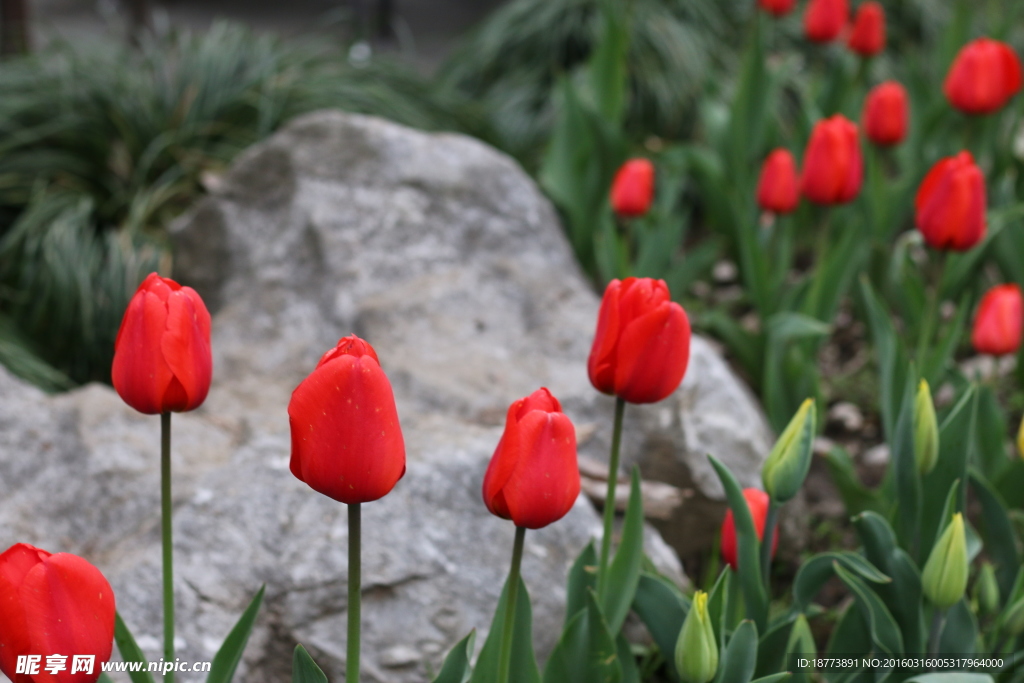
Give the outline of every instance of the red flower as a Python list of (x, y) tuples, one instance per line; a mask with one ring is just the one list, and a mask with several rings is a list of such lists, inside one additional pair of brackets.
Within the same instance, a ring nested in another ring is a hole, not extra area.
[(864, 57), (871, 57), (883, 51), (886, 42), (885, 19), (884, 9), (879, 3), (870, 0), (861, 5), (856, 12), (853, 27), (848, 39), (848, 47), (853, 51)]
[(664, 399), (679, 386), (688, 365), (691, 331), (687, 315), (680, 305), (671, 301), (668, 288), (664, 281), (647, 278), (628, 278), (624, 281), (614, 280), (609, 283), (602, 299), (596, 333), (588, 361), (588, 375), (593, 386), (603, 393), (612, 394), (631, 403), (651, 403)]
[(579, 495), (581, 486), (577, 458), (575, 431), (572, 423), (562, 411), (558, 400), (544, 387), (529, 396), (515, 401), (508, 410), (505, 429), (486, 472), (483, 485), (483, 498), (488, 509), (497, 516), (514, 521), (517, 526), (532, 529), (542, 528), (562, 518), (571, 508)]
[(837, 39), (848, 22), (849, 11), (848, 0), (810, 0), (804, 17), (805, 31), (807, 38), (812, 41), (822, 43)]
[(354, 335), (339, 340), (338, 345), (324, 354), (313, 372), (294, 390), (288, 408), (292, 445), (290, 468), (294, 476), (322, 494), (345, 504), (363, 503), (379, 499), (391, 491), (405, 472), (405, 448), (392, 389), (372, 346)]
[(620, 216), (627, 217), (640, 217), (647, 213), (653, 200), (655, 175), (655, 169), (652, 163), (647, 159), (638, 158), (629, 160), (623, 164), (617, 172), (614, 178), (611, 191), (611, 202), (613, 210)]
[(796, 0), (758, 0), (759, 6), (764, 10), (778, 17), (788, 14), (795, 6)]
[[(14, 683), (94, 683), (101, 676), (101, 666), (111, 657), (115, 620), (115, 598), (111, 587), (99, 570), (82, 558), (66, 553), (52, 554), (26, 544), (16, 544), (0, 555), (0, 670)], [(19, 656), (41, 656), (36, 674), (16, 673)], [(72, 673), (75, 655), (94, 657), (91, 673), (80, 671)], [(46, 669), (48, 656), (63, 656), (64, 670), (49, 674)]]
[(977, 352), (992, 355), (1005, 355), (1014, 353), (1020, 348), (1022, 333), (1022, 315), (1024, 315), (1024, 302), (1020, 288), (1015, 284), (1004, 284), (992, 288), (982, 298), (975, 318), (972, 333), (972, 344)]
[[(769, 497), (767, 493), (755, 488), (746, 488), (743, 493), (750, 511), (759, 540), (763, 540), (769, 503)], [(733, 513), (730, 508), (726, 513), (721, 529), (721, 535), (720, 548), (723, 559), (734, 571), (738, 570), (738, 563), (737, 558), (738, 546)], [(775, 532), (772, 547), (772, 555), (774, 556), (778, 544), (779, 534)]]
[(984, 237), (986, 230), (986, 195), (983, 175), (968, 151), (962, 151), (957, 156), (945, 158), (936, 163), (925, 177), (917, 193), (915, 202), (917, 227), (928, 244), (937, 249), (968, 250), (977, 244)]
[(816, 123), (804, 154), (801, 184), (802, 194), (815, 203), (828, 205), (845, 203), (854, 200), (859, 192), (863, 177), (863, 162), (858, 137), (857, 126), (840, 114)]
[(906, 137), (909, 115), (908, 95), (902, 85), (894, 81), (887, 81), (873, 88), (867, 97), (862, 117), (866, 135), (875, 145), (888, 146), (899, 144)]
[(779, 214), (786, 214), (795, 210), (799, 202), (799, 193), (796, 164), (792, 153), (782, 147), (772, 151), (763, 164), (757, 188), (757, 202), (762, 209)]
[(951, 105), (967, 114), (986, 114), (999, 110), (1021, 89), (1022, 73), (1020, 60), (1011, 47), (1004, 43), (986, 38), (980, 38), (969, 43), (960, 50), (953, 62), (944, 84), (944, 92)]
[(211, 325), (210, 316), (201, 298), (193, 289), (181, 286), (173, 280), (151, 273), (141, 284), (129, 303), (116, 338), (112, 374), (113, 385), (123, 400), (134, 409), (146, 414), (188, 411), (197, 408), (206, 398), (211, 381), (212, 363), (210, 340)]

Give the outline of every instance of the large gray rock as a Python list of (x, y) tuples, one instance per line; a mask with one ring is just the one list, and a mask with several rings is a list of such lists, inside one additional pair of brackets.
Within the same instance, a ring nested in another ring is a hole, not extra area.
[[(214, 313), (215, 382), (203, 408), (174, 418), (175, 514), (178, 608), (183, 660), (207, 660), (260, 584), (268, 585), (265, 606), (238, 678), (253, 683), (286, 680), (293, 643), (306, 643), (335, 681), (341, 678), (344, 655), (346, 514), (343, 506), (311, 491), (288, 473), (289, 441), (286, 407), (291, 391), (339, 337), (353, 332), (372, 342), (394, 386), (409, 456), (409, 471), (390, 496), (364, 507), (364, 657), (367, 681), (421, 681), (451, 645), (473, 627), (486, 632), (509, 558), (513, 526), (488, 514), (479, 497), (483, 471), (500, 434), (507, 404), (543, 385), (551, 389), (584, 436), (581, 452), (606, 458), (612, 402), (591, 389), (584, 369), (599, 302), (574, 263), (551, 206), (514, 162), (471, 138), (423, 133), (367, 117), (326, 112), (305, 116), (240, 157), (218, 191), (175, 226), (176, 278), (199, 289)], [(120, 610), (154, 657), (159, 650), (158, 419), (134, 414), (108, 388), (92, 386), (58, 397), (47, 397), (0, 372), (0, 544), (22, 541), (83, 554), (103, 569), (115, 587)], [(722, 493), (703, 455), (711, 451), (731, 466), (743, 483), (753, 484), (771, 439), (755, 403), (708, 343), (695, 337), (689, 373), (680, 391), (661, 404), (628, 409), (626, 458), (644, 464), (646, 478), (661, 477), (695, 491), (677, 517), (720, 515)], [(552, 647), (563, 615), (565, 571), (576, 553), (601, 530), (597, 514), (582, 498), (565, 520), (528, 536), (524, 575), (534, 599), (535, 635), (541, 657)], [(683, 550), (707, 543), (714, 531), (705, 525), (673, 539)], [(682, 580), (673, 555), (655, 535), (646, 548)]]

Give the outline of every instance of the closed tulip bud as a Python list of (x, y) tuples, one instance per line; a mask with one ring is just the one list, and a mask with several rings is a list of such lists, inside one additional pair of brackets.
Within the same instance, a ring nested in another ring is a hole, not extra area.
[(855, 15), (853, 26), (847, 41), (848, 47), (854, 52), (864, 57), (871, 57), (883, 51), (886, 42), (885, 19), (884, 9), (879, 3), (870, 0), (860, 5)]
[[(764, 492), (755, 488), (748, 488), (742, 491), (753, 520), (758, 539), (763, 540), (767, 515), (769, 506), (769, 496)], [(734, 571), (738, 570), (738, 545), (733, 512), (730, 508), (726, 513), (721, 529), (720, 549), (723, 559)], [(779, 535), (774, 533), (772, 552), (773, 557), (777, 548)]]
[(946, 609), (954, 605), (964, 596), (968, 578), (968, 560), (964, 522), (961, 513), (956, 513), (933, 547), (922, 572), (922, 585), (925, 594), (931, 602), (941, 609)]
[(647, 213), (653, 201), (655, 177), (655, 167), (649, 159), (637, 158), (626, 161), (619, 169), (614, 178), (611, 191), (611, 201), (612, 207), (616, 214), (623, 217), (640, 217)]
[(607, 285), (601, 304), (595, 337), (588, 361), (588, 372), (591, 383), (599, 391), (616, 396), (631, 403), (650, 403), (659, 401), (672, 394), (682, 381), (689, 361), (691, 330), (687, 315), (679, 304), (672, 301), (665, 281), (646, 278), (628, 278), (622, 281), (614, 280)]
[(763, 164), (757, 188), (757, 202), (763, 210), (773, 212), (777, 214), (785, 214), (793, 212), (799, 203), (799, 189), (796, 163), (792, 153), (782, 147), (772, 151)]
[(1008, 44), (986, 38), (979, 38), (965, 45), (956, 56), (947, 75), (944, 85), (944, 93), (953, 107), (965, 113), (975, 115), (992, 113), (1000, 109), (1020, 90), (1022, 83), (1022, 71), (1019, 57)]
[(999, 609), (1000, 593), (999, 587), (992, 564), (988, 562), (984, 562), (981, 567), (975, 587), (976, 596), (979, 608), (982, 614), (988, 615), (993, 614)]
[(935, 410), (928, 382), (922, 378), (919, 385), (915, 400), (913, 417), (915, 460), (919, 474), (923, 476), (931, 472), (937, 463), (939, 448), (939, 434)]
[(542, 528), (562, 518), (572, 507), (580, 493), (581, 485), (578, 467), (575, 432), (572, 422), (562, 411), (558, 400), (544, 387), (529, 396), (515, 401), (508, 410), (505, 429), (485, 474), (483, 486), (483, 498), (488, 509), (497, 516), (512, 520), (517, 526), (530, 529)]
[(955, 156), (942, 159), (933, 166), (922, 182), (915, 199), (916, 225), (927, 243), (935, 249), (967, 251), (984, 238), (986, 230), (986, 195), (983, 175), (969, 152), (963, 151)]
[(1022, 316), (1024, 305), (1020, 288), (1015, 284), (1004, 284), (993, 287), (983, 296), (974, 320), (971, 339), (974, 349), (979, 353), (1000, 356), (1014, 353), (1020, 348), (1022, 332)]
[(758, 5), (765, 11), (777, 17), (783, 16), (792, 11), (796, 4), (796, 0), (758, 0)]
[(325, 353), (314, 370), (293, 392), (288, 408), (292, 447), (290, 468), (293, 475), (315, 490), (341, 503), (354, 504), (377, 500), (390, 492), (405, 473), (406, 465), (404, 442), (391, 385), (381, 367), (374, 349), (365, 341), (353, 335), (339, 340), (337, 346)]
[(862, 117), (866, 135), (877, 146), (890, 146), (898, 144), (905, 139), (909, 120), (909, 109), (907, 93), (902, 85), (894, 81), (887, 81), (873, 88), (867, 97)]
[(816, 408), (813, 399), (807, 399), (803, 403), (774, 446), (762, 467), (762, 479), (765, 490), (772, 499), (778, 503), (783, 503), (794, 497), (804, 482), (811, 464), (813, 442), (816, 430)]
[(839, 37), (848, 22), (849, 12), (848, 0), (811, 0), (807, 7), (804, 18), (805, 32), (808, 39), (814, 42), (824, 43), (832, 41)]
[(194, 290), (153, 272), (143, 281), (130, 301), (124, 315), (116, 338), (112, 374), (113, 387), (128, 405), (144, 414), (189, 411), (201, 406), (206, 397), (211, 383), (212, 361), (210, 340), (211, 328), (210, 316), (202, 300)]
[[(82, 558), (66, 553), (51, 554), (27, 544), (16, 544), (0, 555), (0, 670), (14, 683), (46, 682), (51, 683), (93, 683), (100, 678), (102, 665), (111, 657), (115, 622), (115, 598), (110, 585), (98, 569)], [(27, 655), (42, 657), (37, 675), (18, 672), (18, 659)], [(92, 671), (71, 673), (73, 655), (94, 657)], [(53, 674), (46, 673), (48, 656), (66, 656), (66, 669)]]
[(685, 619), (676, 645), (675, 656), (676, 667), (680, 676), (685, 683), (707, 683), (713, 679), (717, 671), (719, 658), (717, 642), (707, 607), (708, 594), (703, 591), (697, 591), (693, 599), (691, 607)]
[(816, 123), (804, 155), (801, 182), (801, 189), (804, 196), (816, 203), (826, 205), (842, 204), (852, 201), (859, 193), (863, 178), (863, 162), (856, 125), (840, 114)]
[(1024, 633), (1024, 598), (1020, 598), (1009, 607), (1004, 614), (1001, 620), (1002, 626), (1007, 635), (1011, 637), (1016, 637)]

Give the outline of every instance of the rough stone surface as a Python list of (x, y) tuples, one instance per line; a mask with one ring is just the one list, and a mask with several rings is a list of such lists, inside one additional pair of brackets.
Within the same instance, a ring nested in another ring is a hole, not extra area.
[[(597, 459), (607, 454), (612, 401), (593, 392), (584, 370), (599, 301), (579, 272), (550, 205), (514, 162), (476, 141), (456, 135), (425, 134), (367, 117), (324, 112), (303, 117), (238, 159), (220, 189), (175, 226), (175, 277), (198, 288), (214, 312), (215, 383), (203, 408), (174, 418), (175, 514), (178, 608), (183, 660), (207, 660), (258, 587), (267, 584), (267, 600), (237, 679), (254, 683), (287, 680), (293, 644), (307, 644), (333, 680), (340, 680), (344, 656), (346, 513), (344, 507), (306, 488), (288, 473), (289, 435), (285, 408), (291, 391), (339, 337), (353, 332), (372, 342), (394, 386), (409, 457), (409, 471), (390, 496), (364, 507), (364, 658), (367, 681), (422, 681), (451, 645), (473, 627), (486, 632), (508, 562), (513, 528), (488, 514), (478, 497), (484, 469), (501, 431), (507, 404), (543, 385), (557, 395), (584, 437), (580, 450)], [(147, 651), (159, 652), (158, 419), (134, 414), (108, 388), (93, 386), (50, 398), (0, 372), (0, 544), (24, 541), (84, 555), (101, 567), (115, 587), (120, 609)], [(720, 520), (722, 491), (703, 455), (711, 451), (728, 464), (744, 485), (754, 485), (771, 437), (756, 404), (709, 343), (695, 337), (689, 372), (679, 392), (660, 404), (628, 409), (625, 458), (642, 464), (645, 475), (695, 490), (665, 532), (683, 552), (708, 544)], [(576, 552), (600, 530), (598, 514), (582, 498), (564, 521), (528, 535), (524, 577), (534, 597), (535, 635), (541, 657), (551, 648), (562, 619), (565, 573)], [(665, 571), (681, 574), (672, 552), (653, 534), (646, 545)]]

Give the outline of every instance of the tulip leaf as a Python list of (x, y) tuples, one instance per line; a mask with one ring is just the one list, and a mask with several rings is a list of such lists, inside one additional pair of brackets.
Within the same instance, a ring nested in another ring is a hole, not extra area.
[(744, 620), (733, 634), (722, 657), (715, 683), (749, 683), (754, 674), (757, 661), (758, 643), (758, 635), (756, 625), (751, 620)]
[(941, 337), (938, 344), (927, 352), (924, 359), (921, 359), (921, 376), (932, 385), (938, 385), (951, 361), (954, 353), (959, 346), (965, 327), (965, 322), (970, 308), (970, 299), (968, 295), (964, 295), (961, 299), (953, 319), (946, 328), (946, 332)]
[(621, 665), (622, 671), (622, 683), (641, 683), (641, 674), (634, 655), (632, 651), (632, 645), (621, 631), (616, 638), (616, 644), (618, 655), (618, 659)]
[[(293, 656), (292, 673), (292, 683), (328, 683), (327, 677), (302, 645), (300, 644), (295, 647)], [(464, 683), (461, 680), (451, 679), (457, 683)]]
[(265, 593), (265, 585), (256, 594), (231, 631), (212, 661), (211, 671), (207, 677), (207, 683), (228, 683), (232, 680), (248, 641)]
[[(438, 675), (432, 683), (468, 683), (471, 673), (470, 660), (473, 653), (476, 633), (474, 629), (450, 651), (446, 658)], [(322, 682), (326, 683), (326, 679)]]
[[(832, 632), (826, 651), (831, 656), (862, 655), (872, 650), (871, 637), (866, 621), (861, 611), (856, 604), (850, 604), (842, 614)], [(834, 669), (826, 669), (823, 673), (826, 679), (834, 681), (840, 672)]]
[(877, 297), (866, 276), (862, 276), (860, 284), (862, 296), (865, 306), (880, 374), (880, 408), (885, 435), (888, 439), (892, 440), (903, 389), (906, 384), (906, 373), (909, 367), (906, 350), (896, 332), (891, 316)]
[(604, 119), (616, 126), (621, 124), (628, 85), (627, 61), (630, 38), (630, 25), (622, 4), (616, 0), (604, 0), (600, 5), (604, 29), (591, 56), (588, 66), (590, 81), (598, 111)]
[(723, 485), (728, 503), (733, 515), (737, 538), (737, 554), (740, 578), (748, 615), (762, 631), (766, 628), (768, 611), (768, 598), (761, 575), (759, 552), (759, 541), (750, 511), (738, 482), (729, 470), (713, 456), (709, 455), (709, 459)]
[(773, 623), (770, 629), (759, 639), (756, 671), (755, 675), (786, 668), (785, 658), (787, 646), (792, 628), (798, 612), (792, 612), (778, 623)]
[(972, 464), (977, 466), (986, 479), (994, 481), (1007, 467), (1009, 462), (1006, 456), (1005, 443), (1005, 436), (1008, 430), (1004, 415), (994, 391), (988, 386), (979, 386), (977, 423), (976, 428), (977, 444), (976, 459)]
[(977, 651), (978, 626), (977, 621), (966, 599), (962, 599), (946, 611), (944, 625), (940, 636), (939, 653), (951, 655), (974, 655)]
[[(532, 625), (532, 610), (526, 586), (521, 577), (517, 594), (515, 620), (513, 632), (511, 670), (509, 680), (527, 683), (539, 683), (540, 677), (533, 648)], [(498, 669), (507, 598), (508, 584), (507, 580), (500, 596), (490, 628), (470, 679), (471, 683), (489, 683), (498, 680)]]
[(835, 573), (834, 569), (835, 563), (842, 565), (858, 576), (874, 583), (887, 583), (892, 580), (871, 563), (856, 553), (845, 551), (819, 553), (803, 563), (798, 572), (793, 585), (794, 606), (801, 611), (806, 610), (822, 587)]
[[(632, 608), (644, 623), (665, 659), (671, 662), (673, 657), (677, 639), (690, 606), (689, 601), (669, 580), (648, 572), (641, 572)], [(677, 674), (672, 666), (668, 666), (673, 679), (677, 679)]]
[(961, 510), (966, 485), (967, 465), (970, 461), (976, 444), (975, 438), (978, 391), (972, 386), (965, 391), (940, 425), (940, 446), (938, 460), (934, 470), (923, 478), (922, 514), (920, 522), (920, 547), (925, 556), (950, 518), (943, 515), (948, 493), (959, 479), (957, 499), (961, 502), (956, 507)]
[(913, 424), (915, 391), (918, 384), (915, 370), (911, 368), (906, 377), (901, 404), (894, 431), (890, 439), (892, 465), (894, 470), (896, 486), (896, 498), (895, 523), (897, 535), (903, 547), (912, 552), (911, 548), (918, 535), (921, 511), (921, 482), (916, 463)]
[(837, 560), (834, 564), (835, 573), (851, 591), (854, 595), (856, 603), (868, 627), (872, 642), (880, 653), (888, 655), (903, 653), (902, 635), (890, 612), (875, 593), (868, 588), (854, 573), (844, 568)]
[[(591, 591), (588, 595), (587, 608), (577, 613), (564, 631), (551, 654), (545, 667), (543, 678), (543, 683), (622, 683), (622, 668), (615, 639), (612, 635), (597, 604), (595, 594)], [(497, 678), (480, 678), (489, 682)], [(521, 681), (513, 675), (510, 680)]]
[(598, 559), (592, 540), (584, 549), (576, 559), (569, 572), (567, 584), (565, 627), (578, 612), (586, 608), (587, 595), (589, 590), (595, 590), (597, 583), (597, 572)]
[(133, 683), (153, 683), (154, 679), (148, 671), (148, 663), (144, 654), (137, 644), (132, 634), (119, 613), (115, 613), (115, 642), (124, 662), (137, 662), (143, 665), (140, 671), (128, 671), (129, 676)]
[(639, 468), (634, 467), (632, 472), (630, 497), (624, 522), (621, 542), (609, 567), (608, 578), (604, 595), (601, 596), (601, 604), (611, 632), (618, 633), (628, 613), (634, 597), (639, 579), (640, 569), (643, 558), (643, 512)]
[(1007, 512), (1007, 507), (1001, 499), (999, 495), (981, 473), (973, 469), (969, 473), (970, 484), (976, 500), (980, 503), (982, 511), (983, 532), (989, 555), (994, 562), (1001, 595), (1006, 596), (1012, 589), (1016, 573), (1021, 564), (1021, 559), (1017, 548), (1018, 540)]

